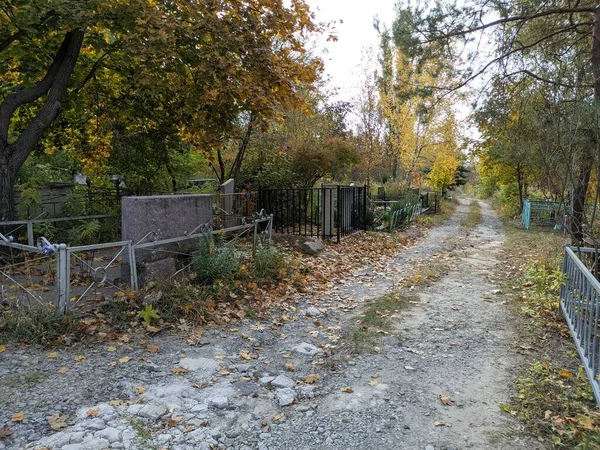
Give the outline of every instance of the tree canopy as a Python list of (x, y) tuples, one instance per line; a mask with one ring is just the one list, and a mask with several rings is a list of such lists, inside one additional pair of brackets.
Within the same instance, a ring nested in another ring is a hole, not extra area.
[(216, 160), (215, 152), (236, 129), (236, 124), (243, 113), (251, 117), (250, 127), (263, 126), (282, 108), (303, 108), (303, 99), (296, 88), (300, 85), (309, 85), (317, 78), (322, 62), (307, 55), (304, 42), (309, 34), (322, 31), (304, 0), (252, 0), (240, 2), (234, 0), (170, 1), (140, 0), (127, 1), (108, 0), (6, 0), (0, 7), (0, 218), (14, 215), (14, 187), (19, 169), (31, 153), (43, 144), (43, 151), (65, 149), (77, 155), (85, 169), (98, 170), (98, 161), (109, 158), (112, 151), (153, 153), (168, 166), (169, 149), (177, 148), (203, 152), (209, 161)]

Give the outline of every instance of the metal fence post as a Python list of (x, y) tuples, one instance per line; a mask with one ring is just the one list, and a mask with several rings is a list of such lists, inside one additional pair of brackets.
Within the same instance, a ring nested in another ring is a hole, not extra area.
[(342, 219), (341, 213), (343, 205), (343, 201), (341, 195), (341, 189), (340, 185), (337, 185), (337, 205), (332, 205), (333, 207), (337, 206), (335, 213), (337, 217), (337, 242), (339, 243), (341, 240), (341, 217)]
[(258, 235), (258, 222), (256, 221), (254, 221), (254, 225), (253, 246), (252, 255), (255, 256), (256, 254), (257, 245)]
[(135, 248), (132, 241), (128, 245), (128, 256), (130, 268), (130, 283), (132, 291), (137, 291), (139, 288), (138, 284), (137, 267), (135, 251)]
[(30, 218), (27, 222), (27, 229), (28, 245), (31, 246), (35, 246), (33, 230), (33, 223), (31, 219)]
[(59, 313), (64, 314), (68, 313), (70, 309), (70, 253), (66, 244), (59, 244), (57, 256), (57, 273), (56, 277), (57, 281), (57, 304), (56, 306)]

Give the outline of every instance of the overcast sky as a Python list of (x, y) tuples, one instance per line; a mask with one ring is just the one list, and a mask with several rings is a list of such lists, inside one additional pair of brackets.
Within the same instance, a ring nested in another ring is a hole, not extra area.
[(331, 85), (339, 88), (339, 93), (336, 98), (342, 100), (350, 100), (355, 96), (362, 77), (360, 69), (363, 56), (363, 50), (372, 47), (377, 51), (379, 44), (379, 37), (373, 26), (374, 18), (378, 17), (381, 22), (389, 25), (393, 21), (395, 0), (306, 0), (315, 13), (317, 21), (322, 22), (336, 21), (337, 42), (320, 42), (317, 50), (328, 52), (322, 55), (326, 66), (326, 72), (331, 78)]

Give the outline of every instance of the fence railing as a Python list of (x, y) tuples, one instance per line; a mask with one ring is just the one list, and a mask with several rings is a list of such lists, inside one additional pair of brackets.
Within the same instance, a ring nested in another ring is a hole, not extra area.
[(523, 227), (528, 230), (535, 225), (540, 226), (553, 227), (557, 225), (557, 224), (563, 226), (565, 221), (565, 209), (563, 204), (557, 202), (543, 201), (538, 201), (524, 200), (521, 218)]
[(598, 334), (600, 318), (600, 283), (589, 269), (596, 271), (599, 255), (596, 249), (571, 247), (567, 246), (565, 250), (563, 269), (565, 276), (565, 283), (561, 289), (560, 302), (560, 310), (565, 318), (575, 342), (598, 405), (600, 405), (600, 338)]
[(335, 239), (339, 242), (342, 237), (367, 229), (367, 187), (339, 186), (324, 186), (319, 188), (261, 189), (258, 193), (258, 210), (273, 215), (273, 231), (280, 233), (293, 234), (307, 236), (316, 236), (326, 239)]
[[(15, 307), (32, 305), (33, 301), (40, 304), (54, 303), (60, 313), (67, 313), (86, 299), (103, 298), (118, 291), (136, 291), (138, 287), (138, 268), (136, 252), (161, 252), (170, 245), (199, 239), (210, 234), (220, 236), (226, 233), (252, 233), (253, 252), (260, 241), (270, 241), (272, 233), (272, 217), (263, 215), (248, 219), (247, 223), (227, 228), (214, 229), (213, 224), (203, 224), (191, 232), (177, 237), (159, 240), (153, 239), (158, 233), (149, 233), (139, 242), (126, 241), (102, 243), (80, 246), (69, 246), (65, 244), (53, 244), (43, 237), (39, 237), (35, 245), (23, 244), (15, 241), (13, 237), (0, 233), (0, 249), (6, 249), (6, 255), (0, 254), (0, 300), (8, 302)], [(126, 280), (121, 280), (121, 267), (124, 263), (128, 265), (128, 276)], [(193, 249), (185, 255), (193, 257)], [(3, 227), (7, 223), (0, 223)], [(179, 270), (174, 276), (183, 270)]]

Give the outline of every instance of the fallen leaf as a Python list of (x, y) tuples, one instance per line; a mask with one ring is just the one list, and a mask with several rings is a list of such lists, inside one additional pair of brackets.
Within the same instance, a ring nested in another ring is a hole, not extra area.
[(177, 374), (187, 373), (187, 370), (183, 368), (179, 367), (174, 367), (176, 368), (172, 368), (171, 371), (172, 373)]
[(377, 353), (381, 353), (381, 348), (376, 346), (375, 348), (374, 346), (374, 351)]
[(12, 435), (13, 434), (13, 430), (8, 427), (4, 427), (0, 428), (0, 439), (8, 437)]
[(88, 417), (95, 417), (99, 415), (100, 414), (100, 410), (98, 409), (88, 409), (86, 413)]
[(562, 369), (561, 371), (560, 369), (559, 375), (563, 378), (570, 378), (574, 375), (570, 371), (566, 369)]
[(117, 351), (117, 348), (114, 346), (110, 346), (105, 349), (109, 352), (113, 352)]
[(232, 373), (228, 370), (222, 370), (218, 373), (222, 376), (226, 376)]
[(23, 411), (12, 415), (11, 420), (13, 422), (22, 422), (26, 417)]
[(142, 386), (136, 386), (134, 389), (134, 393), (137, 395), (141, 395), (145, 393), (146, 391), (146, 389)]
[(294, 372), (295, 370), (295, 368), (294, 364), (290, 363), (286, 363), (285, 365), (284, 363), (284, 370), (290, 372)]
[(222, 355), (219, 355), (215, 356), (215, 359), (219, 360), (223, 360), (224, 358), (224, 356)]
[(579, 416), (577, 420), (578, 425), (587, 430), (592, 431), (595, 429), (594, 422), (592, 418), (588, 416)]
[(370, 380), (368, 383), (368, 385), (373, 387), (374, 386), (378, 385), (378, 384), (377, 380)]
[(244, 359), (244, 360), (248, 360), (252, 359), (252, 358), (249, 352), (245, 351), (241, 351), (240, 353), (240, 357)]
[(48, 418), (48, 421), (50, 428), (56, 431), (60, 431), (68, 426), (67, 421), (69, 416), (58, 413), (55, 413)]
[(73, 359), (77, 362), (81, 362), (87, 359), (86, 358), (86, 357), (82, 355), (76, 357)]
[(114, 407), (119, 406), (120, 406), (124, 403), (123, 402), (122, 400), (113, 400), (109, 402), (109, 405)]
[(60, 355), (56, 352), (51, 352), (53, 353), (49, 353), (47, 356), (48, 359), (57, 359), (59, 356)]
[(499, 409), (504, 412), (511, 414), (512, 416), (516, 416), (518, 412), (512, 408), (508, 405), (504, 404), (499, 404)]
[(182, 417), (172, 417), (167, 421), (168, 426), (173, 427), (180, 423), (184, 418)]
[(62, 367), (57, 371), (62, 374), (66, 373), (70, 370), (69, 367), (68, 367), (64, 366), (66, 367)]
[(188, 433), (195, 430), (197, 428), (193, 425), (185, 425), (185, 426), (183, 430), (184, 433)]
[(150, 353), (155, 353), (159, 352), (160, 348), (160, 346), (155, 344), (148, 344), (145, 350)]
[(318, 374), (310, 374), (305, 378), (304, 382), (307, 384), (312, 384), (319, 380), (320, 379), (320, 375)]
[(436, 420), (432, 423), (437, 427), (444, 426), (447, 425), (443, 422), (439, 420)]
[(450, 406), (454, 404), (454, 402), (451, 397), (450, 397), (446, 395), (440, 395), (439, 398), (443, 405)]
[(276, 414), (278, 415), (273, 416), (273, 420), (275, 421), (279, 421), (283, 419), (284, 417), (285, 419), (285, 414), (283, 413), (279, 413), (281, 414)]
[(127, 334), (123, 334), (119, 339), (119, 341), (126, 343), (127, 343), (131, 340), (131, 336)]
[[(2, 344), (0, 344), (0, 353), (2, 353), (6, 351), (6, 346)], [(11, 432), (12, 434), (12, 431)]]
[(354, 391), (355, 390), (351, 387), (343, 387), (345, 388), (341, 388), (341, 392), (346, 393), (353, 393)]
[(118, 360), (120, 364), (121, 363), (125, 363), (129, 362), (132, 358), (130, 356), (126, 356), (124, 357), (123, 357)]

